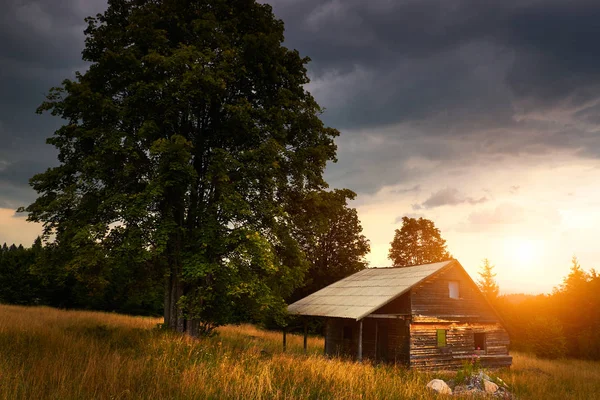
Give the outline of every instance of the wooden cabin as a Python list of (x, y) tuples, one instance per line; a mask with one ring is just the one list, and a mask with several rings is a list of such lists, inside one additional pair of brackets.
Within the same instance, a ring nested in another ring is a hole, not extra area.
[(332, 284), (288, 306), (289, 314), (321, 317), (325, 318), (325, 354), (351, 357), (360, 361), (365, 358), (380, 362), (401, 363), (418, 369), (456, 369), (461, 367), (464, 361), (477, 357), (481, 366), (490, 368), (509, 367), (513, 358), (508, 354), (509, 336), (499, 316), (458, 261), (450, 260), (441, 262), (415, 266), (387, 268), (368, 268)]

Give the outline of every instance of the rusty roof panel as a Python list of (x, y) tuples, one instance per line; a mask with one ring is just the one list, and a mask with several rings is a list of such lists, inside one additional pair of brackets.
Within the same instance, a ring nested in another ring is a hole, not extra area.
[(360, 319), (376, 310), (404, 293), (413, 286), (450, 264), (453, 260), (441, 262), (400, 268), (371, 268), (363, 270), (330, 285), (288, 306), (288, 310), (291, 314)]

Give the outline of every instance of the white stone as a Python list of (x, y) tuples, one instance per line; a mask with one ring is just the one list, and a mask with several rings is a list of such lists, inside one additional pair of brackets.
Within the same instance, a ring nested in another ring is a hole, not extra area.
[(447, 394), (451, 395), (452, 394), (452, 390), (443, 380), (439, 379), (432, 379), (427, 385), (427, 387), (436, 392), (442, 394)]
[(486, 380), (491, 381), (490, 377), (486, 374), (482, 372), (479, 372), (478, 377), (478, 378), (482, 380)]
[(490, 393), (495, 393), (498, 389), (499, 388), (498, 385), (488, 380), (483, 379), (484, 388), (485, 392)]

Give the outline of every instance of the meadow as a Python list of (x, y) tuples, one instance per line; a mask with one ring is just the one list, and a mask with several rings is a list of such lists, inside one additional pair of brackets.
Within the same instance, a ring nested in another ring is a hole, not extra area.
[[(0, 399), (217, 399), (222, 398), (245, 399), (426, 399), (441, 398), (426, 391), (425, 384), (434, 377), (450, 378), (451, 373), (413, 371), (402, 367), (363, 364), (337, 359), (329, 359), (322, 356), (323, 340), (312, 336), (308, 341), (308, 353), (304, 355), (301, 336), (288, 335), (288, 352), (282, 353), (280, 333), (261, 330), (249, 325), (221, 327), (214, 338), (193, 339), (156, 328), (161, 319), (127, 316), (108, 313), (60, 310), (44, 307), (0, 306)], [(525, 354), (513, 353), (515, 363), (511, 369), (497, 372), (519, 399), (587, 399), (600, 398), (600, 363), (575, 360), (545, 361)]]

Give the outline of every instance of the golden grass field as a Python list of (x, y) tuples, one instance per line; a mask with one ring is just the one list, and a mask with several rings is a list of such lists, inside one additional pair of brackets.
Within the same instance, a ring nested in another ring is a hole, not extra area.
[[(377, 366), (321, 357), (323, 342), (321, 338), (309, 338), (309, 355), (302, 354), (302, 336), (288, 335), (288, 353), (281, 352), (281, 334), (263, 331), (249, 325), (221, 327), (216, 337), (197, 340), (156, 329), (159, 319), (127, 316), (106, 313), (59, 310), (45, 307), (0, 306), (0, 399), (211, 399), (228, 398), (251, 399), (439, 399), (425, 389), (426, 382), (435, 377), (449, 378), (448, 373), (423, 373), (396, 366)], [(513, 368), (496, 373), (509, 384), (518, 399), (600, 399), (600, 363), (574, 360), (546, 361), (515, 353)]]

